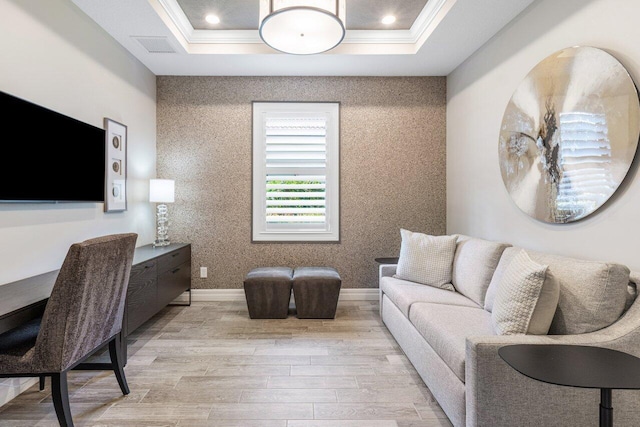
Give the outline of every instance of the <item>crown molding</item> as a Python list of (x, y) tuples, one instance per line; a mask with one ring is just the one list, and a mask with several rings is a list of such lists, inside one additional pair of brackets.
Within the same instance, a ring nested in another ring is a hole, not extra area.
[[(260, 37), (257, 30), (198, 30), (192, 28), (191, 37), (187, 40), (191, 43), (198, 44), (251, 44), (264, 43)], [(167, 1), (176, 1), (174, 0), (164, 0)]]
[(438, 21), (437, 19), (441, 11), (446, 4), (449, 4), (449, 10), (457, 0), (429, 0), (414, 22), (410, 30), (412, 37), (411, 43), (417, 43), (422, 35), (434, 25), (438, 25), (442, 18)]
[(160, 4), (176, 27), (188, 43), (191, 43), (191, 39), (194, 31), (195, 31), (183, 10), (176, 0), (155, 0)]
[[(437, 26), (442, 19), (441, 12), (447, 4), (449, 10), (457, 0), (429, 0), (409, 30), (348, 30), (342, 44), (365, 44), (388, 45), (400, 44), (405, 45), (414, 45), (413, 52), (417, 52), (420, 46), (416, 46), (419, 42), (423, 34)], [(263, 44), (257, 29), (253, 30), (204, 30), (194, 29), (184, 12), (176, 0), (150, 0), (151, 3), (156, 2), (162, 7), (175, 28), (188, 44), (238, 45), (247, 44)]]

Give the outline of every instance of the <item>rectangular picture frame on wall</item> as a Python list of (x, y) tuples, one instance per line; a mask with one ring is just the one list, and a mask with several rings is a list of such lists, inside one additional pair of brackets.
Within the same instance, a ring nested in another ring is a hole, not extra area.
[(127, 193), (126, 189), (127, 173), (127, 126), (123, 124), (108, 118), (104, 118), (105, 140), (106, 151), (105, 155), (106, 163), (105, 167), (106, 175), (105, 201), (104, 208), (104, 212), (121, 212), (127, 210)]

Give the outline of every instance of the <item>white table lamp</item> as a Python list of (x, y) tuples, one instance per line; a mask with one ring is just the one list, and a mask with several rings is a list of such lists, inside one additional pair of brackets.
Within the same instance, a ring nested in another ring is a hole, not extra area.
[(175, 200), (175, 184), (174, 180), (162, 179), (151, 179), (150, 182), (149, 201), (153, 203), (158, 203), (157, 208), (156, 220), (157, 222), (157, 237), (154, 246), (166, 246), (170, 244), (168, 233), (168, 210), (167, 203), (173, 203)]

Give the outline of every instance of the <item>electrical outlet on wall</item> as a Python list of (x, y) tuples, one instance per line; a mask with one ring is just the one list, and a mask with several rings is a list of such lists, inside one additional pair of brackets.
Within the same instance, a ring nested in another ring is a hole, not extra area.
[(208, 276), (208, 271), (207, 267), (200, 267), (200, 278), (207, 278)]

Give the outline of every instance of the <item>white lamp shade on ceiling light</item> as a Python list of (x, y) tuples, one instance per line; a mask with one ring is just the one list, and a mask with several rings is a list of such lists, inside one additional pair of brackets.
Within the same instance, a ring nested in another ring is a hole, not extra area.
[(281, 52), (300, 55), (318, 54), (332, 49), (341, 43), (345, 36), (344, 17), (345, 13), (344, 0), (262, 0), (261, 5), (261, 15), (260, 36), (267, 45)]
[(174, 180), (164, 179), (151, 179), (150, 182), (149, 201), (156, 203), (173, 203), (175, 200), (175, 184)]

